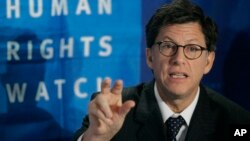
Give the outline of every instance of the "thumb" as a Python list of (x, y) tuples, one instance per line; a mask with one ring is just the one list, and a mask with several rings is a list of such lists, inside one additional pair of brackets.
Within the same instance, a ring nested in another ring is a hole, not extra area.
[(124, 119), (127, 114), (131, 109), (132, 108), (135, 106), (135, 102), (132, 100), (127, 100), (129, 101), (124, 102), (121, 107), (119, 113)]

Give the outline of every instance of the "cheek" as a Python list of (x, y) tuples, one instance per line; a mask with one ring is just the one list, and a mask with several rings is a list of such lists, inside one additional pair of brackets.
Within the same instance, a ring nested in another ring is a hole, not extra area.
[(164, 59), (162, 59), (159, 57), (156, 59), (155, 59), (152, 65), (155, 73), (155, 75), (162, 75), (160, 76), (165, 75), (167, 74), (167, 70), (169, 65), (168, 64), (168, 60)]
[(193, 75), (195, 76), (197, 77), (195, 78), (200, 80), (206, 71), (206, 66), (205, 64), (204, 66), (205, 62), (201, 62), (196, 65), (192, 65), (194, 66), (190, 68), (192, 68)]

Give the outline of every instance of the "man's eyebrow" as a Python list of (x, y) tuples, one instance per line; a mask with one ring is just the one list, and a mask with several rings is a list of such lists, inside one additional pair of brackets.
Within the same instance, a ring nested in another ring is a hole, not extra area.
[(196, 39), (190, 39), (186, 41), (189, 42), (193, 42), (191, 41), (198, 42), (198, 40)]
[[(175, 40), (170, 37), (166, 35), (164, 36), (163, 37), (163, 41), (164, 41), (168, 40), (173, 42), (176, 43), (177, 43)], [(195, 39), (188, 39), (190, 40), (186, 40), (186, 42), (199, 42), (199, 40)]]
[(168, 40), (175, 42), (177, 42), (175, 40), (170, 37), (166, 35), (163, 37), (163, 41)]

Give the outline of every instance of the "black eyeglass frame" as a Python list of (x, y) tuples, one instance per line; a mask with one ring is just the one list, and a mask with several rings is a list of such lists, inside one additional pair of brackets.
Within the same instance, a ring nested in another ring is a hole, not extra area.
[[(159, 41), (154, 44), (158, 45), (159, 50), (161, 54), (167, 57), (169, 57), (174, 56), (177, 52), (179, 47), (182, 47), (183, 48), (183, 52), (186, 58), (190, 60), (194, 60), (199, 58), (202, 54), (203, 51), (206, 50), (209, 52), (210, 52), (210, 50), (202, 46), (195, 44), (189, 44), (183, 45), (179, 45), (172, 41)], [(200, 55), (196, 56), (198, 57), (192, 58), (188, 57), (185, 52), (186, 51), (184, 51), (187, 46), (191, 46), (189, 45), (194, 45), (200, 48), (201, 52)], [(164, 54), (161, 49), (161, 44), (165, 42), (169, 42), (175, 45), (177, 48), (173, 54), (169, 55)]]

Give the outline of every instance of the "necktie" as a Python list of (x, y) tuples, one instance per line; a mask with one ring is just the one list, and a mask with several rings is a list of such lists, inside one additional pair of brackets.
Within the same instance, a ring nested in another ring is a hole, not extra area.
[(168, 118), (165, 124), (166, 124), (167, 130), (167, 140), (170, 141), (176, 141), (176, 136), (178, 133), (181, 127), (181, 126), (185, 124), (185, 120), (181, 117), (183, 116), (179, 116), (175, 118), (172, 117)]

